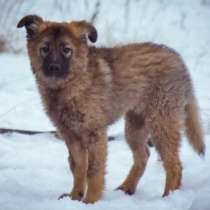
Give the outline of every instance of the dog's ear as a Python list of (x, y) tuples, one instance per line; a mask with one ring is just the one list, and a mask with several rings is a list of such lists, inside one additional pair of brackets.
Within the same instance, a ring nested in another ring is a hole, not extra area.
[(38, 31), (38, 29), (41, 23), (43, 23), (43, 19), (40, 17), (36, 15), (28, 15), (24, 17), (18, 22), (17, 26), (18, 28), (25, 27), (26, 29), (27, 34), (27, 38), (29, 38), (29, 39), (34, 37)]
[(70, 28), (73, 33), (76, 37), (81, 39), (81, 40), (86, 42), (87, 40), (87, 36), (88, 38), (91, 42), (95, 43), (97, 39), (97, 31), (93, 25), (85, 21), (73, 21), (69, 23), (70, 27)]

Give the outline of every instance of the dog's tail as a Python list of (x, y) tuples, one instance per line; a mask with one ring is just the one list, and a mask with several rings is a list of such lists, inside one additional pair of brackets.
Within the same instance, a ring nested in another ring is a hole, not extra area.
[(203, 133), (201, 124), (199, 116), (199, 111), (198, 109), (196, 100), (194, 96), (190, 99), (190, 100), (188, 104), (186, 104), (185, 109), (186, 116), (185, 121), (186, 130), (186, 134), (190, 143), (196, 152), (200, 155), (205, 155), (205, 146), (203, 138)]

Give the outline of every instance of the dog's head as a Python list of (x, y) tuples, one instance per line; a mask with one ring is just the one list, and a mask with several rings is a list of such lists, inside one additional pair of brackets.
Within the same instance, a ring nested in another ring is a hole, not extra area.
[(89, 23), (85, 21), (74, 21), (69, 23), (65, 22), (62, 23), (45, 21), (41, 17), (34, 15), (29, 15), (22, 18), (17, 25), (18, 28), (22, 27), (26, 27), (27, 39), (27, 44), (29, 56), (31, 61), (32, 69), (38, 81), (43, 82), (50, 87), (58, 87), (67, 82), (76, 75), (81, 73), (86, 70), (88, 59), (88, 47), (87, 42), (88, 38), (91, 42), (96, 42), (97, 38), (97, 32), (95, 28)]

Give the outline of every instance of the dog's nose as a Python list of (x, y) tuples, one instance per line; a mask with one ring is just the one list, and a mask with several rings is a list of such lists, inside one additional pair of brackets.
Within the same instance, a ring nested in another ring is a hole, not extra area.
[(48, 69), (50, 70), (48, 71), (55, 72), (59, 72), (61, 69), (61, 65), (59, 64), (50, 64)]

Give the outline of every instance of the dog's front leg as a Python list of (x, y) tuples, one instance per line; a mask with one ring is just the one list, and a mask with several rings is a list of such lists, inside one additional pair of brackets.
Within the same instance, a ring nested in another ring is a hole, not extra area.
[(84, 201), (86, 203), (93, 203), (100, 199), (102, 195), (104, 188), (105, 165), (105, 164), (107, 152), (107, 141), (106, 130), (104, 129), (100, 129), (102, 130), (95, 131), (89, 136), (88, 153), (88, 163), (87, 182), (88, 186), (87, 187), (87, 192)]
[(60, 198), (62, 198), (68, 196), (73, 200), (82, 200), (83, 197), (85, 192), (87, 178), (88, 160), (88, 153), (87, 149), (83, 144), (82, 146), (82, 142), (78, 141), (74, 141), (73, 143), (66, 142), (70, 154), (69, 157), (69, 162), (70, 168), (72, 172), (73, 176), (73, 188), (70, 194), (64, 194), (59, 197)]

